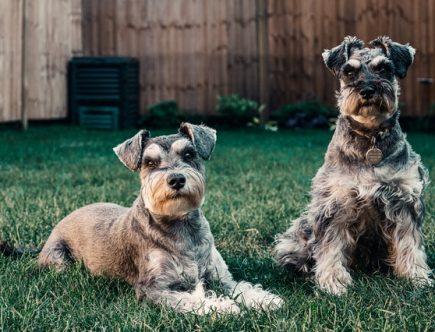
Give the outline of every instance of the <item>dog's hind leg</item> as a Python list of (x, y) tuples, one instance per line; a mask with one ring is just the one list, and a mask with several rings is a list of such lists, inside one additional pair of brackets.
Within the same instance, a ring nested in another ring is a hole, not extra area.
[(309, 223), (306, 216), (302, 216), (294, 221), (291, 227), (284, 233), (277, 236), (275, 246), (273, 250), (273, 255), (280, 266), (285, 267), (291, 267), (304, 272), (308, 272), (309, 268), (309, 264), (312, 255), (312, 251), (310, 241), (312, 238), (312, 227)]
[(66, 266), (72, 259), (70, 249), (66, 241), (55, 233), (52, 233), (43, 248), (40, 254), (38, 259), (38, 263), (39, 267), (46, 267), (53, 266), (59, 271), (63, 270)]

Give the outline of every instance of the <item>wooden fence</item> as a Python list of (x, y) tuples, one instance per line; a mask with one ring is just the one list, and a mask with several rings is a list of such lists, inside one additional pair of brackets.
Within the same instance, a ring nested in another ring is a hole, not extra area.
[(332, 47), (340, 43), (345, 35), (356, 35), (368, 41), (383, 33), (402, 43), (409, 42), (418, 49), (416, 60), (402, 86), (402, 113), (411, 116), (422, 116), (429, 104), (435, 103), (435, 84), (424, 85), (418, 82), (422, 78), (435, 78), (435, 0), (236, 0), (27, 0), (24, 22), (22, 4), (24, 0), (0, 0), (0, 20), (0, 121), (19, 119), (21, 110), (27, 111), (30, 119), (66, 117), (65, 80), (66, 61), (72, 54), (133, 56), (139, 58), (141, 67), (141, 113), (145, 112), (146, 106), (162, 100), (175, 99), (184, 111), (205, 114), (215, 113), (216, 96), (236, 93), (247, 98), (267, 100), (271, 110), (285, 103), (314, 99), (330, 104), (334, 103), (335, 81), (323, 64), (321, 56), (323, 49)]
[(54, 119), (66, 117), (66, 62), (74, 54), (81, 54), (82, 50), (81, 31), (81, 0), (0, 0), (0, 77), (1, 81), (0, 90), (0, 122), (19, 120), (23, 116), (32, 120), (41, 119)]
[(332, 47), (340, 43), (345, 35), (355, 35), (367, 42), (380, 35), (389, 35), (393, 40), (403, 43), (410, 42), (417, 50), (415, 61), (402, 83), (401, 109), (403, 115), (414, 116), (422, 116), (430, 103), (435, 103), (435, 82), (431, 85), (424, 85), (418, 82), (420, 78), (435, 78), (435, 1), (431, 0), (414, 1), (410, 0), (393, 1), (389, 0), (306, 0), (302, 1), (282, 0), (271, 0), (268, 7), (269, 14), (270, 76), (271, 102), (275, 105), (291, 101), (314, 99), (329, 103), (334, 103), (334, 91), (336, 87), (330, 73), (325, 69), (321, 56), (323, 49)]
[(91, 55), (128, 55), (140, 58), (141, 70), (141, 93), (143, 106), (167, 99), (176, 99), (184, 110), (199, 112), (209, 112), (213, 111), (217, 95), (235, 92), (247, 97), (258, 98), (258, 59), (255, 0), (245, 0), (224, 1), (216, 0), (170, 0), (148, 1), (137, 0), (117, 1), (93, 1), (85, 1), (83, 30), (84, 52)]

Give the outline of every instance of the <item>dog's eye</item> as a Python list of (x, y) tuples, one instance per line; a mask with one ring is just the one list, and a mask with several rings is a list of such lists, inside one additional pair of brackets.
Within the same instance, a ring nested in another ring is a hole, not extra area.
[(347, 78), (352, 79), (356, 76), (359, 70), (359, 69), (349, 64), (345, 64), (342, 69), (343, 74), (344, 74)]
[(356, 75), (355, 71), (352, 67), (348, 66), (350, 67), (347, 67), (343, 69), (343, 73), (346, 77), (351, 79), (355, 77)]
[(194, 152), (192, 151), (187, 151), (183, 152), (182, 156), (185, 161), (191, 161), (195, 156)]
[(391, 72), (392, 70), (391, 66), (388, 64), (383, 64), (375, 68), (375, 71), (380, 74), (386, 74)]
[(149, 160), (145, 160), (145, 163), (146, 167), (153, 168), (157, 167), (159, 163), (160, 162), (156, 160), (152, 160), (148, 159)]
[(348, 71), (346, 71), (345, 74), (348, 78), (354, 78), (355, 76), (355, 72), (352, 70)]

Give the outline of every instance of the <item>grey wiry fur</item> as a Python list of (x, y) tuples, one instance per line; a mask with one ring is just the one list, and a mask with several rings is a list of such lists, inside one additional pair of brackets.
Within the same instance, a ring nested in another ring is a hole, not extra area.
[[(220, 254), (216, 249), (209, 225), (200, 208), (203, 202), (205, 189), (205, 176), (202, 159), (209, 159), (216, 141), (215, 131), (205, 126), (198, 126), (184, 123), (178, 134), (151, 138), (147, 131), (140, 131), (137, 135), (116, 147), (115, 152), (124, 164), (131, 170), (140, 170), (141, 188), (140, 194), (130, 209), (109, 203), (97, 203), (78, 209), (63, 219), (53, 230), (39, 257), (39, 266), (54, 266), (61, 271), (71, 259), (82, 261), (91, 273), (121, 278), (133, 286), (139, 299), (146, 298), (156, 303), (165, 303), (179, 311), (203, 314), (212, 311), (234, 313), (239, 311), (238, 303), (243, 303), (249, 307), (269, 309), (278, 308), (283, 302), (280, 298), (264, 290), (258, 285), (253, 285), (247, 282), (235, 282)], [(211, 292), (206, 293), (203, 282), (220, 281), (230, 298), (218, 296)]]
[[(352, 281), (348, 269), (357, 267), (372, 268), (390, 267), (397, 276), (410, 279), (419, 284), (430, 282), (430, 270), (427, 264), (422, 239), (421, 227), (424, 213), (422, 194), (428, 180), (427, 172), (418, 155), (412, 150), (398, 123), (398, 101), (399, 89), (397, 78), (403, 79), (416, 51), (409, 46), (393, 42), (387, 37), (381, 37), (372, 42), (373, 48), (363, 48), (363, 43), (354, 37), (346, 37), (342, 44), (323, 54), (326, 66), (339, 76), (341, 87), (337, 97), (340, 113), (335, 132), (327, 150), (324, 163), (313, 180), (311, 193), (312, 199), (305, 213), (293, 222), (287, 232), (278, 236), (273, 254), (280, 265), (308, 272), (312, 269), (319, 288), (334, 294), (341, 294)], [(383, 152), (382, 160), (372, 165), (366, 157), (366, 153), (374, 145)]]

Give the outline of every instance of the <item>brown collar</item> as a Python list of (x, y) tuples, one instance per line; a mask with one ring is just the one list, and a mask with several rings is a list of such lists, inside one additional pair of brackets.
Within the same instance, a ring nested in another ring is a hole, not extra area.
[(351, 117), (347, 116), (345, 118), (348, 122), (351, 131), (359, 136), (367, 138), (372, 141), (377, 138), (381, 139), (381, 140), (388, 136), (389, 136), (391, 130), (396, 124), (399, 113), (397, 110), (391, 117), (382, 123), (376, 128), (371, 129), (364, 126), (358, 122), (352, 119)]
[(369, 140), (370, 144), (365, 154), (365, 159), (368, 164), (372, 166), (376, 166), (378, 164), (382, 161), (384, 157), (383, 153), (381, 149), (377, 147), (377, 140), (382, 140), (390, 135), (390, 132), (396, 124), (399, 113), (397, 110), (391, 117), (382, 123), (375, 129), (369, 129), (365, 127), (359, 123), (349, 117), (344, 117), (348, 122), (351, 132), (356, 134), (358, 136), (365, 138)]

